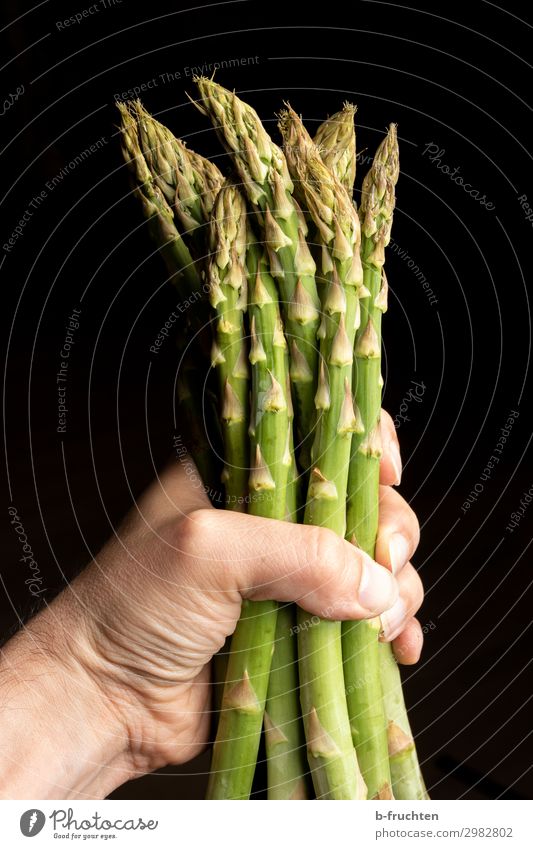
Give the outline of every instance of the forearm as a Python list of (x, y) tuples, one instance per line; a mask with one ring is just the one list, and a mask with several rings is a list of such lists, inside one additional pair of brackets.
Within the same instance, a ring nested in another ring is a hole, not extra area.
[(105, 700), (97, 683), (67, 649), (70, 640), (79, 643), (84, 639), (79, 625), (61, 597), (43, 611), (2, 648), (0, 659), (0, 798), (11, 799), (34, 798), (102, 798), (133, 775), (126, 732), (111, 704)]

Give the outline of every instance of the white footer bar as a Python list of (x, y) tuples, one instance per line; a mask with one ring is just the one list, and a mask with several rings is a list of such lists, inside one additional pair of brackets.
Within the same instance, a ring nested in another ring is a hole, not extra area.
[(352, 802), (336, 803), (306, 802), (222, 802), (150, 800), (76, 801), (0, 801), (1, 845), (7, 847), (29, 847), (70, 846), (155, 847), (161, 849), (199, 846), (203, 849), (281, 849), (305, 845), (327, 849), (343, 846), (358, 849), (397, 847), (436, 849), (485, 846), (489, 849), (532, 849), (533, 839), (530, 819), (531, 805), (528, 801), (504, 801)]

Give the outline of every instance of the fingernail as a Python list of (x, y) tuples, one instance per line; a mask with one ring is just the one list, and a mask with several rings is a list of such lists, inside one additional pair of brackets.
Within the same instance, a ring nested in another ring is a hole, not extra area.
[(381, 614), (381, 620), (382, 632), (381, 636), (382, 640), (388, 642), (394, 639), (400, 633), (405, 622), (407, 610), (403, 600), (400, 596), (392, 607)]
[(392, 573), (395, 575), (405, 566), (408, 561), (410, 552), (410, 546), (408, 541), (401, 533), (395, 533), (391, 535), (389, 543), (389, 555)]
[(401, 457), (398, 445), (395, 440), (391, 440), (389, 444), (389, 448), (390, 458), (392, 464), (395, 472), (395, 478), (394, 485), (399, 485), (401, 481), (402, 469), (402, 464)]
[(396, 580), (386, 568), (378, 564), (365, 554), (362, 563), (361, 577), (358, 592), (358, 601), (368, 612), (377, 613), (386, 610), (392, 606), (398, 597), (398, 588)]

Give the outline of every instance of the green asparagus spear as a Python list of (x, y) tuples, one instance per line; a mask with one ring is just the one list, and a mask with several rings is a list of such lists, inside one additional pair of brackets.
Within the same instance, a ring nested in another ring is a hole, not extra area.
[[(386, 307), (386, 278), (382, 281), (383, 251), (389, 237), (395, 198), (395, 186), (398, 176), (398, 150), (395, 126), (391, 125), (388, 135), (379, 147), (370, 170), (364, 179), (360, 212), (362, 224), (362, 256), (365, 288), (361, 302), (361, 324), (356, 333), (355, 352), (357, 365), (354, 376), (354, 395), (361, 427), (353, 438), (347, 501), (347, 538), (373, 557), (378, 525), (378, 493), (381, 446), (379, 426), (381, 403), (381, 316)], [(392, 793), (387, 743), (387, 728), (379, 670), (378, 639), (380, 628), (379, 619), (343, 623), (343, 648), (347, 697), (354, 743), (370, 799), (391, 799)]]
[(266, 709), (264, 721), (268, 779), (268, 799), (309, 799), (309, 791), (307, 779), (309, 770), (305, 753), (305, 741), (300, 711), (299, 684), (297, 670), (296, 605), (282, 605), (278, 611), (276, 632), (269, 683)]
[[(299, 683), (297, 662), (296, 605), (283, 605), (278, 613), (275, 641), (270, 674), (264, 723), (269, 799), (303, 799), (309, 797), (308, 771), (299, 698)], [(289, 472), (286, 503), (286, 521), (296, 522), (300, 504), (300, 480), (293, 453), (291, 468)], [(292, 444), (293, 413), (289, 383), (287, 390), (289, 422), (291, 433), (289, 438)]]
[(196, 79), (201, 98), (195, 105), (211, 119), (222, 142), (230, 154), (249, 200), (259, 216), (270, 261), (270, 272), (279, 285), (285, 327), (290, 349), (290, 375), (296, 411), (297, 439), (301, 445), (300, 455), (301, 465), (305, 468), (308, 458), (306, 438), (311, 432), (315, 413), (313, 400), (316, 388), (317, 362), (316, 337), (319, 320), (319, 301), (314, 278), (315, 264), (306, 242), (306, 222), (293, 196), (294, 187), (289, 175), (285, 157), (281, 149), (271, 141), (255, 111), (235, 95), (210, 79), (201, 77)]
[[(224, 447), (224, 469), (222, 475), (227, 509), (242, 511), (246, 509), (249, 455), (248, 420), (249, 367), (245, 343), (244, 314), (247, 306), (246, 247), (246, 210), (243, 196), (236, 187), (226, 182), (220, 190), (212, 209), (208, 230), (209, 259), (207, 269), (207, 280), (210, 287), (210, 301), (217, 314), (216, 328), (211, 353), (211, 364), (217, 371), (221, 408), (220, 412)], [(216, 712), (220, 710), (231, 642), (229, 637), (223, 648), (213, 659), (214, 705)]]
[(345, 103), (342, 110), (331, 116), (319, 126), (314, 138), (314, 142), (326, 167), (333, 172), (350, 196), (352, 196), (356, 172), (356, 139), (354, 125), (354, 116), (356, 112), (356, 107), (349, 103)]
[(210, 301), (217, 314), (216, 325), (211, 360), (218, 374), (222, 427), (224, 443), (224, 470), (223, 477), (226, 495), (226, 508), (244, 511), (246, 507), (249, 459), (248, 434), (248, 386), (249, 367), (245, 343), (244, 314), (247, 307), (246, 236), (247, 229), (246, 208), (244, 198), (236, 186), (226, 182), (219, 192), (213, 208), (208, 230), (209, 260), (207, 270), (207, 278), (210, 288)]
[(224, 180), (223, 176), (215, 164), (186, 147), (185, 143), (173, 135), (169, 129), (154, 118), (145, 110), (140, 101), (132, 101), (131, 110), (137, 122), (141, 147), (148, 166), (156, 183), (175, 213), (181, 231), (189, 241), (196, 257), (202, 258), (205, 254), (206, 244), (205, 226), (209, 220), (216, 198)]
[(403, 800), (425, 800), (429, 799), (419, 764), (417, 753), (408, 717), (403, 694), (400, 674), (397, 663), (389, 643), (380, 643), (378, 647), (381, 679), (387, 723), (387, 733), (390, 767), (394, 797)]
[(173, 211), (155, 180), (147, 164), (139, 143), (138, 126), (130, 108), (125, 103), (117, 103), (121, 118), (121, 143), (124, 160), (130, 172), (134, 193), (141, 202), (144, 214), (149, 224), (150, 233), (164, 259), (171, 278), (181, 297), (186, 298), (192, 293), (201, 293), (201, 279), (190, 253), (177, 228)]
[[(362, 381), (367, 383), (370, 399), (365, 426), (365, 434), (359, 445), (354, 445), (354, 461), (351, 468), (354, 497), (352, 531), (359, 545), (369, 553), (373, 552), (377, 532), (379, 467), (374, 454), (380, 453), (379, 438), (379, 414), (381, 406), (381, 379), (379, 361), (381, 342), (381, 315), (387, 307), (387, 280), (383, 271), (384, 251), (389, 242), (394, 204), (394, 189), (398, 174), (398, 150), (395, 125), (391, 126), (376, 155), (377, 169), (372, 166), (363, 183), (361, 203), (361, 217), (363, 236), (363, 261), (370, 294), (363, 304), (366, 321), (361, 323), (361, 332), (356, 344), (356, 352), (362, 365)], [(377, 648), (380, 671), (393, 793), (396, 799), (427, 799), (427, 793), (422, 776), (405, 706), (400, 675), (390, 644), (380, 644)], [(352, 512), (349, 504), (348, 515)]]
[[(250, 277), (249, 302), (251, 344), (249, 358), (252, 365), (252, 398), (250, 424), (251, 442), (251, 468), (249, 480), (249, 512), (258, 516), (285, 519), (288, 476), (292, 461), (291, 426), (287, 394), (288, 376), (287, 347), (281, 323), (276, 289), (264, 257), (258, 255), (258, 247), (252, 244), (248, 253)], [(246, 799), (250, 795), (261, 733), (277, 618), (277, 603), (269, 601), (257, 602), (243, 601), (241, 617), (232, 639), (217, 736), (214, 747), (208, 793), (209, 799)]]
[[(324, 164), (298, 116), (289, 107), (280, 117), (280, 127), (284, 140), (289, 168), (317, 232), (316, 240), (321, 245), (323, 272), (327, 282), (322, 307), (322, 319), (318, 333), (320, 340), (320, 369), (315, 402), (317, 413), (316, 431), (312, 451), (312, 467), (304, 519), (305, 523), (323, 526), (344, 537), (346, 522), (345, 505), (351, 437), (357, 426), (351, 392), (354, 335), (358, 312), (358, 289), (362, 284), (362, 271), (359, 254), (360, 230), (358, 218), (347, 192)], [(352, 799), (362, 796), (362, 786), (351, 736), (343, 679), (340, 623), (322, 620), (309, 626), (307, 613), (299, 611), (299, 649), (301, 698), (309, 761), (317, 798)]]

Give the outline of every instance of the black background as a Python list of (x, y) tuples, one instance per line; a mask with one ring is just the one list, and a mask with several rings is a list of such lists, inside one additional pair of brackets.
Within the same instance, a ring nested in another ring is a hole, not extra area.
[[(425, 385), (419, 402), (411, 401), (398, 430), (406, 466), (401, 491), (419, 515), (423, 537), (415, 559), (427, 591), (420, 618), (428, 633), (421, 663), (405, 671), (407, 699), (430, 792), (434, 798), (529, 798), (531, 791), (531, 672), (530, 553), (532, 508), (511, 532), (507, 526), (533, 482), (526, 377), (530, 354), (529, 257), (532, 229), (518, 198), (526, 194), (533, 206), (530, 151), (531, 24), (519, 18), (521, 4), (465, 3), (459, 7), (413, 0), (411, 7), (379, 2), (311, 4), (228, 2), (182, 10), (174, 3), (109, 3), (73, 26), (61, 27), (57, 23), (92, 4), (4, 3), (2, 98), (24, 85), (24, 93), (2, 114), (2, 246), (6, 242), (33, 198), (82, 151), (102, 137), (106, 140), (47, 194), (10, 251), (0, 250), (2, 307), (6, 318), (6, 455), (8, 463), (0, 601), (1, 631), (5, 634), (33, 609), (16, 538), (8, 523), (7, 507), (15, 504), (29, 536), (49, 598), (91, 558), (172, 449), (175, 351), (167, 344), (156, 357), (148, 349), (176, 302), (129, 190), (117, 140), (114, 96), (154, 79), (158, 82), (140, 95), (146, 107), (197, 150), (226, 165), (209, 124), (186, 99), (195, 93), (190, 68), (246, 56), (248, 63), (218, 71), (217, 79), (252, 103), (276, 135), (275, 113), (288, 98), (312, 130), (347, 99), (357, 103), (358, 147), (373, 152), (389, 121), (398, 121), (402, 167), (393, 235), (398, 250), (389, 252), (387, 266), (392, 298), (385, 325), (386, 369), (385, 405), (395, 417), (414, 380)], [(114, 796), (169, 798), (202, 796), (206, 756), (182, 769), (170, 768), (121, 788)], [(83, 310), (69, 367), (67, 433), (57, 434), (56, 377), (66, 322), (74, 306)], [(498, 463), (466, 512), (461, 507), (482, 476), (511, 410), (519, 412)], [(436, 144), (441, 166), (455, 167), (479, 197), (468, 195), (425, 150)], [(425, 278), (437, 301), (429, 302)]]

